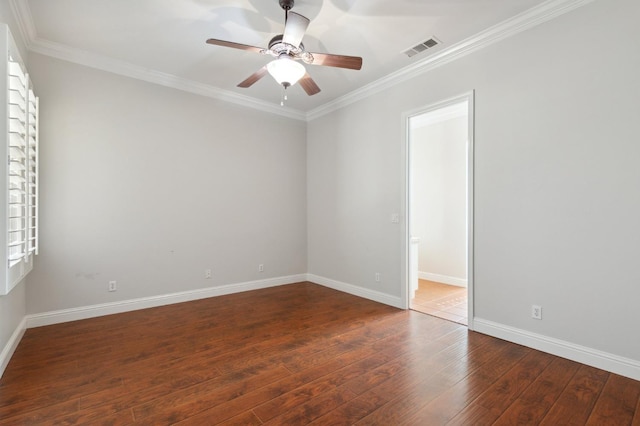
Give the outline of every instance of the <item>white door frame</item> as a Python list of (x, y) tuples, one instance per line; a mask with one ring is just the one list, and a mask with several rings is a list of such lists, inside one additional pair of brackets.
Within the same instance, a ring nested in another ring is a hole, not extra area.
[(467, 101), (468, 105), (468, 133), (467, 156), (467, 276), (468, 302), (468, 330), (474, 330), (474, 233), (473, 229), (474, 217), (474, 92), (470, 91), (461, 95), (450, 98), (421, 108), (406, 112), (402, 114), (402, 164), (401, 168), (402, 178), (402, 210), (404, 228), (402, 234), (401, 257), (401, 298), (404, 310), (410, 307), (409, 292), (409, 260), (410, 238), (410, 212), (409, 208), (410, 190), (410, 168), (409, 164), (410, 154), (410, 127), (409, 123), (411, 118), (455, 104)]

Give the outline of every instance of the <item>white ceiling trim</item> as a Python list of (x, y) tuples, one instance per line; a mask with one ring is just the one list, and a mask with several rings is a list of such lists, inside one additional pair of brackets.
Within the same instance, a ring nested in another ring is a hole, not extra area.
[(238, 94), (170, 74), (149, 69), (107, 57), (46, 40), (37, 38), (30, 43), (30, 51), (93, 68), (132, 78), (200, 95), (283, 116), (303, 121), (307, 118), (304, 113), (300, 111), (272, 104), (249, 96)]
[(216, 99), (302, 121), (307, 120), (304, 112), (277, 105), (248, 96), (239, 94), (170, 74), (152, 70), (122, 61), (117, 60), (39, 38), (33, 20), (27, 0), (11, 0), (12, 10), (19, 25), (22, 37), (29, 51), (116, 74)]
[(27, 0), (10, 0), (10, 5), (20, 31), (21, 37), (27, 48), (30, 48), (31, 41), (37, 37), (36, 29)]
[(34, 52), (90, 67), (184, 91), (299, 120), (310, 121), (375, 94), (509, 37), (545, 22), (595, 0), (550, 0), (542, 4), (479, 33), (472, 37), (442, 50), (435, 54), (318, 107), (306, 113), (302, 111), (279, 106), (248, 96), (238, 94), (212, 86), (135, 65), (39, 38), (31, 14), (27, 0), (11, 0), (11, 5), (27, 48)]
[(455, 60), (484, 48), (492, 44), (548, 21), (593, 1), (594, 0), (550, 0), (540, 5), (504, 21), (450, 47), (446, 48), (435, 54), (386, 76), (310, 111), (306, 115), (307, 121), (313, 120), (334, 111), (361, 100)]

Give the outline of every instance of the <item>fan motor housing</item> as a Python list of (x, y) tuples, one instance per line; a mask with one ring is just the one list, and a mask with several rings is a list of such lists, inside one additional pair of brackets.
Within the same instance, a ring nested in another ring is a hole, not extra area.
[(269, 49), (262, 51), (275, 57), (279, 57), (283, 55), (286, 55), (293, 59), (299, 59), (309, 64), (313, 63), (314, 58), (312, 54), (305, 51), (304, 44), (300, 43), (299, 47), (296, 47), (290, 44), (283, 42), (283, 35), (281, 34), (275, 36), (269, 41)]
[(269, 49), (273, 49), (276, 45), (283, 44), (289, 47), (290, 49), (295, 50), (299, 50), (303, 51), (304, 49), (304, 44), (302, 43), (301, 42), (298, 49), (295, 48), (295, 46), (290, 45), (283, 42), (283, 34), (278, 34), (271, 39), (268, 44)]

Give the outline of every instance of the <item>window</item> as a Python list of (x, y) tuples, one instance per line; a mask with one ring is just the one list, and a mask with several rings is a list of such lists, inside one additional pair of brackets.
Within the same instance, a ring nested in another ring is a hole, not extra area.
[(7, 161), (3, 171), (6, 206), (4, 210), (5, 222), (5, 251), (6, 271), (4, 282), (0, 289), (0, 294), (7, 294), (33, 268), (33, 256), (38, 252), (38, 99), (35, 95), (28, 74), (23, 66), (14, 43), (7, 27), (4, 24), (1, 28), (5, 55), (2, 62), (4, 69), (4, 83), (2, 87), (4, 95), (3, 105), (5, 110), (6, 124), (3, 134), (5, 138), (4, 144)]

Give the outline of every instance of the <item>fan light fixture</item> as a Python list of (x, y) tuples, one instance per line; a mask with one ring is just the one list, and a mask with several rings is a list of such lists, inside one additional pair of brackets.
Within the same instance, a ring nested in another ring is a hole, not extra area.
[(293, 85), (301, 79), (306, 74), (306, 70), (304, 66), (298, 62), (284, 55), (283, 55), (267, 64), (267, 70), (278, 83), (286, 88)]
[(295, 0), (278, 0), (279, 5), (285, 12), (284, 32), (276, 35), (270, 40), (267, 48), (263, 48), (224, 40), (211, 38), (206, 40), (207, 44), (248, 51), (277, 58), (259, 69), (236, 86), (243, 88), (248, 88), (270, 73), (282, 88), (282, 106), (286, 98), (286, 89), (300, 81), (301, 88), (310, 96), (317, 94), (321, 90), (299, 61), (310, 64), (356, 70), (360, 70), (362, 66), (362, 58), (360, 57), (309, 52), (305, 50), (302, 40), (310, 22), (308, 18), (292, 11)]

